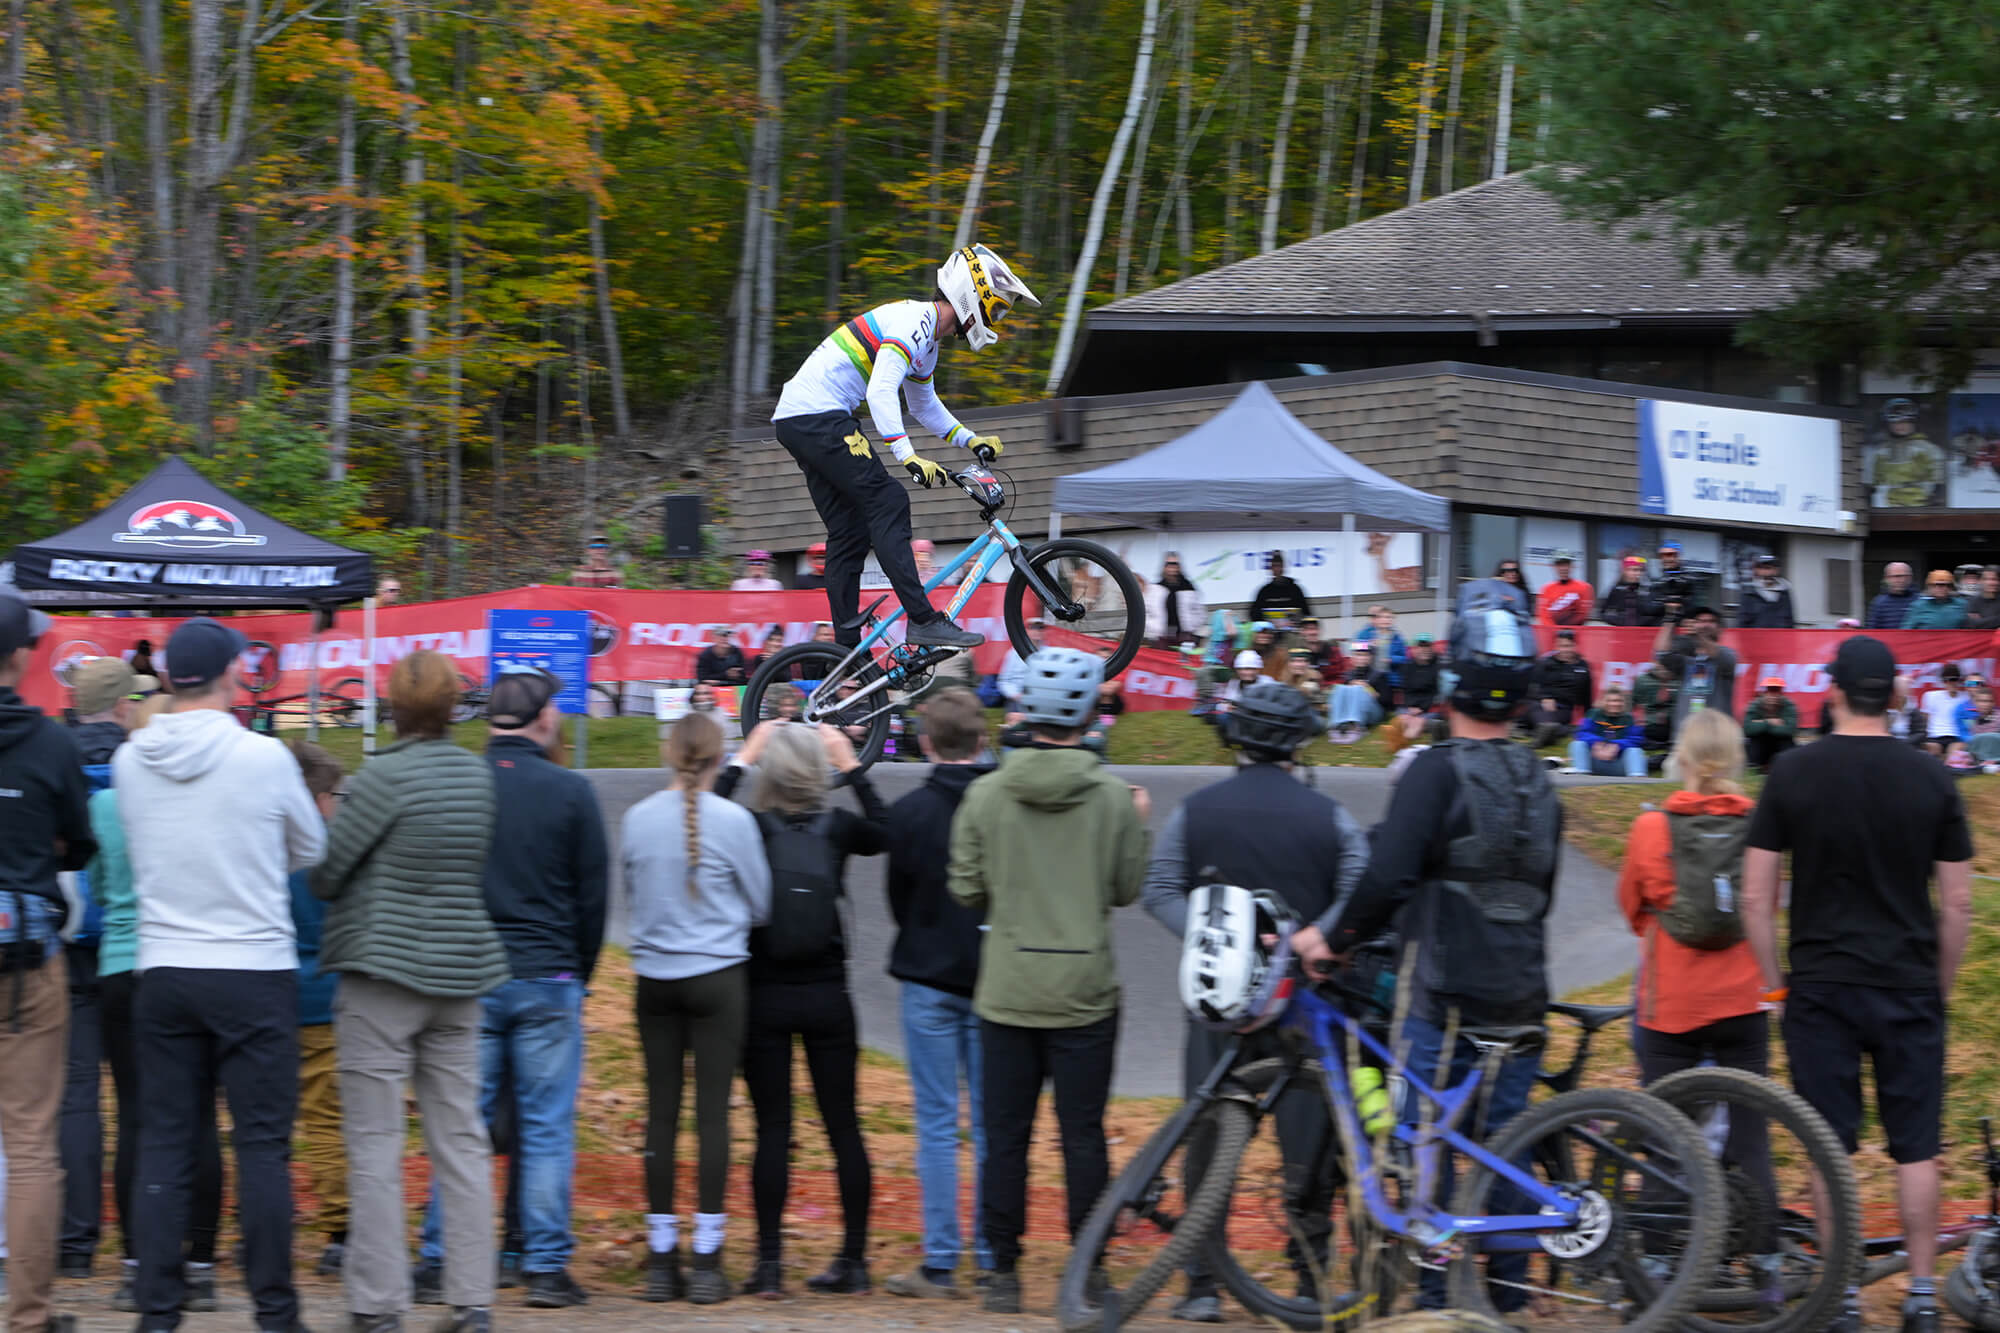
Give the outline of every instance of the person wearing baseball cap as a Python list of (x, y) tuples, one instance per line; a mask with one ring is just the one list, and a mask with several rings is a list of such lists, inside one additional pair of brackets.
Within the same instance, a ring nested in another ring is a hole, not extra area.
[(1541, 624), (1575, 627), (1587, 623), (1591, 615), (1593, 593), (1589, 584), (1572, 576), (1573, 560), (1567, 553), (1558, 553), (1553, 560), (1554, 579), (1542, 587), (1537, 597), (1536, 619)]
[(221, 621), (198, 616), (179, 625), (165, 647), (165, 669), (173, 688), (173, 707), (133, 734), (111, 761), (138, 914), (137, 970), (145, 976), (134, 1001), (135, 1055), (144, 1096), (143, 1143), (138, 1170), (135, 1299), (144, 1329), (176, 1327), (189, 1290), (184, 1265), (190, 1191), (216, 1087), (228, 1096), (237, 1158), (236, 1205), (244, 1238), (245, 1272), (259, 1329), (297, 1328), (300, 1304), (292, 1280), (292, 1205), (289, 1161), (298, 1085), (297, 951), (288, 875), (322, 859), (326, 827), (292, 753), (280, 741), (241, 728), (230, 711), (240, 687), (244, 635)]
[(1759, 772), (1768, 772), (1770, 764), (1780, 755), (1794, 747), (1800, 721), (1796, 703), (1786, 696), (1783, 678), (1773, 675), (1762, 680), (1757, 694), (1750, 701), (1743, 720), (1747, 764)]
[[(1897, 701), (1897, 662), (1886, 644), (1867, 635), (1843, 640), (1829, 668), (1832, 733), (1774, 762), (1749, 828), (1741, 897), (1745, 931), (1769, 997), (1784, 1002), (1782, 1029), (1794, 1087), (1829, 1123), (1851, 1154), (1857, 1149), (1861, 1118), (1860, 1063), (1864, 1051), (1872, 1063), (1882, 1129), (1894, 1161), (1908, 1245), (1910, 1282), (1903, 1310), (1905, 1333), (1930, 1333), (1938, 1327), (1935, 1299), (1938, 1181), (1947, 1007), (1964, 954), (1971, 921), (1971, 838), (1958, 786), (1942, 763), (1892, 736), (1887, 715)], [(1780, 957), (1777, 922), (1779, 882), (1790, 854), (1789, 975)], [(1840, 1326), (1861, 1327), (1856, 1294), (1851, 1288)]]
[(1737, 626), (1744, 629), (1791, 629), (1796, 626), (1791, 584), (1781, 576), (1778, 558), (1771, 553), (1760, 553), (1753, 560), (1753, 578), (1742, 591)]
[(1645, 581), (1646, 563), (1643, 557), (1634, 554), (1625, 556), (1621, 561), (1618, 581), (1606, 589), (1599, 603), (1599, 617), (1605, 624), (1622, 627), (1640, 627), (1657, 623), (1658, 614)]
[(10, 1322), (13, 1328), (73, 1329), (74, 1317), (51, 1310), (64, 1203), (57, 1133), (65, 1082), (69, 1018), (68, 969), (59, 934), (69, 913), (58, 880), (58, 872), (83, 870), (97, 849), (88, 814), (88, 790), (75, 740), (62, 725), (22, 700), (17, 690), (51, 621), (10, 586), (0, 585), (0, 1137), (7, 1151), (9, 1220), (12, 1225)]

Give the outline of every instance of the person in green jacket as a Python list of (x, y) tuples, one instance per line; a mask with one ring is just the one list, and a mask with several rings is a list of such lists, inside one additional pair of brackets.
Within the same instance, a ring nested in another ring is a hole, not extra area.
[(445, 738), (461, 690), (452, 661), (426, 649), (398, 660), (389, 677), (388, 698), (398, 737), (349, 782), (348, 799), (330, 827), (326, 858), (314, 874), (312, 892), (329, 903), (321, 938), (319, 969), (341, 975), (333, 1007), (349, 1170), (349, 1233), (343, 1271), (353, 1333), (395, 1333), (411, 1298), (403, 1186), (405, 1134), (404, 1084), (413, 1083), (445, 1219), (443, 1297), (454, 1309), (436, 1333), (488, 1333), (496, 1274), (489, 1139), (481, 1108), (481, 997), (510, 978), (506, 954), (484, 904), (483, 873), (494, 826), (495, 796), (487, 760)]
[(1761, 682), (1759, 693), (1751, 700), (1743, 719), (1747, 763), (1758, 772), (1768, 772), (1771, 763), (1777, 756), (1795, 745), (1799, 724), (1797, 705), (1785, 695), (1783, 679), (1771, 675)]
[(1065, 1166), (1069, 1229), (1074, 1236), (1109, 1179), (1103, 1116), (1110, 1089), (1120, 996), (1108, 925), (1111, 910), (1137, 901), (1147, 865), (1149, 796), (1111, 776), (1078, 742), (1095, 714), (1103, 664), (1086, 651), (1046, 647), (1028, 658), (1020, 708), (1034, 741), (1007, 754), (999, 771), (972, 782), (952, 824), (949, 889), (953, 899), (986, 916), (986, 930), (972, 1006), (981, 1023), (987, 1156), (982, 1171), (981, 1225), (996, 1268), (984, 1302), (989, 1313), (1018, 1314), (1022, 1295), (1016, 1267), (1026, 1224), (1027, 1156), (1042, 1083), (1052, 1077)]
[(1927, 578), (1925, 593), (1911, 602), (1901, 628), (1908, 630), (1946, 630), (1964, 628), (1968, 617), (1968, 604), (1966, 599), (1958, 594), (1956, 580), (1949, 570), (1933, 570)]

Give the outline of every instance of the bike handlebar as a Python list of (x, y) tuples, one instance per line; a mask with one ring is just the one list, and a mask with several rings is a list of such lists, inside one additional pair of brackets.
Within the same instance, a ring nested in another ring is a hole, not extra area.
[(996, 458), (995, 452), (989, 446), (979, 445), (972, 447), (971, 451), (982, 463), (990, 465)]

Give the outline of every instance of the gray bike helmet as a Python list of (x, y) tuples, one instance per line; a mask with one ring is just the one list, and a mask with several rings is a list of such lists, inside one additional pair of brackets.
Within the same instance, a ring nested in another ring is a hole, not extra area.
[(1026, 680), (1019, 700), (1024, 723), (1073, 728), (1085, 726), (1096, 715), (1098, 692), (1103, 680), (1102, 661), (1086, 652), (1073, 648), (1051, 647), (1038, 650), (1026, 660)]

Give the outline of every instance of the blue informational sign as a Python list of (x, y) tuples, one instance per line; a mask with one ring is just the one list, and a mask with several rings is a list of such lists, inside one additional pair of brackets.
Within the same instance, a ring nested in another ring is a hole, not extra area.
[(587, 714), (591, 633), (589, 613), (579, 611), (491, 610), (486, 614), (489, 639), (489, 689), (499, 677), (510, 673), (540, 670), (549, 673), (563, 683), (556, 700), (563, 714)]

